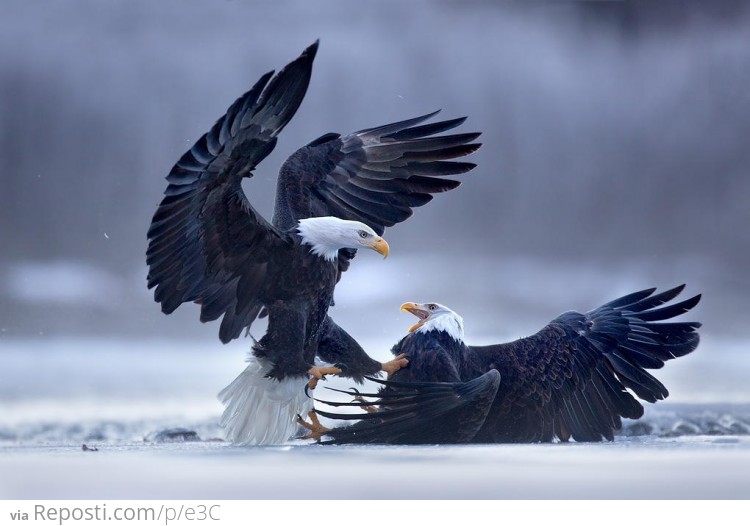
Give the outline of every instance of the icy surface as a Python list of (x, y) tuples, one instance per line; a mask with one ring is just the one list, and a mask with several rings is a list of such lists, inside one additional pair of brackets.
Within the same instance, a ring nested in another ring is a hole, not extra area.
[(246, 499), (293, 498), (407, 498), (411, 499), (450, 498), (750, 498), (750, 437), (705, 437), (629, 438), (610, 443), (589, 445), (577, 444), (396, 447), (329, 447), (323, 446), (235, 447), (222, 443), (150, 444), (137, 443), (99, 448), (96, 452), (83, 452), (80, 446), (5, 447), (0, 452), (0, 472), (13, 474), (0, 480), (0, 498), (150, 498), (223, 498)]
[[(222, 408), (215, 395), (244, 368), (245, 340), (225, 347), (211, 342), (79, 340), (0, 340), (0, 491), (1, 498), (543, 498), (750, 498), (750, 397), (746, 383), (748, 367), (744, 344), (708, 338), (695, 354), (668, 364), (656, 374), (671, 390), (669, 401), (647, 406), (643, 420), (628, 422), (614, 443), (577, 444), (393, 447), (331, 447), (295, 441), (280, 447), (236, 447), (222, 441), (218, 423)], [(170, 442), (155, 439), (179, 428), (182, 441)], [(711, 360), (711, 349), (721, 346), (723, 361)], [(325, 385), (348, 387), (348, 381), (330, 379)], [(388, 349), (384, 342), (365, 342), (368, 348)], [(334, 393), (322, 390), (317, 395), (329, 397)], [(99, 451), (83, 451), (83, 444)]]

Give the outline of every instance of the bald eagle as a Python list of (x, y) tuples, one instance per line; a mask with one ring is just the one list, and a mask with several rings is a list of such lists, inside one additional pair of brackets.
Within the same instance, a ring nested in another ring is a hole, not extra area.
[[(254, 168), (274, 149), (278, 134), (294, 115), (306, 93), (318, 45), (317, 41), (276, 75), (270, 71), (229, 107), (226, 113), (178, 160), (167, 177), (168, 185), (148, 231), (148, 285), (166, 315), (185, 302), (199, 303), (202, 323), (222, 318), (218, 335), (224, 344), (236, 338), (258, 318), (268, 316), (268, 331), (253, 347), (249, 365), (241, 375), (219, 394), (226, 407), (222, 420), (230, 441), (247, 444), (266, 444), (286, 441), (296, 428), (293, 417), (310, 405), (301, 387), (311, 375), (311, 386), (326, 374), (340, 373), (356, 380), (382, 370), (391, 371), (406, 362), (399, 359), (383, 364), (369, 358), (360, 346), (327, 315), (335, 285), (358, 249), (371, 249), (387, 257), (390, 248), (382, 236), (385, 228), (407, 219), (415, 208), (432, 200), (432, 194), (456, 188), (460, 182), (441, 177), (468, 172), (475, 164), (447, 160), (464, 156), (478, 149), (477, 133), (434, 136), (461, 124), (465, 118), (420, 125), (435, 113), (346, 135), (326, 134), (295, 152), (280, 168), (272, 223), (267, 222), (252, 206), (241, 189), (241, 179), (252, 177)], [(317, 357), (336, 366), (323, 367), (314, 364)]]
[[(668, 397), (668, 390), (645, 369), (660, 369), (666, 361), (694, 351), (699, 341), (698, 322), (678, 322), (658, 323), (689, 311), (700, 301), (700, 295), (663, 307), (683, 290), (684, 285), (656, 294), (652, 288), (621, 297), (584, 314), (572, 311), (560, 315), (535, 335), (507, 343), (485, 346), (471, 346), (464, 343), (464, 321), (457, 313), (438, 303), (405, 303), (402, 308), (420, 319), (393, 348), (391, 352), (405, 355), (409, 366), (396, 372), (379, 393), (359, 396), (355, 402), (324, 402), (331, 405), (358, 406), (370, 410), (367, 414), (347, 414), (318, 410), (319, 414), (338, 420), (362, 419), (360, 423), (331, 430), (322, 427), (318, 421), (306, 425), (314, 437), (324, 436), (336, 443), (388, 443), (392, 444), (537, 442), (613, 440), (614, 431), (621, 429), (621, 418), (637, 419), (643, 415), (643, 407), (636, 398), (652, 403)], [(377, 400), (367, 402), (362, 396), (376, 396)]]

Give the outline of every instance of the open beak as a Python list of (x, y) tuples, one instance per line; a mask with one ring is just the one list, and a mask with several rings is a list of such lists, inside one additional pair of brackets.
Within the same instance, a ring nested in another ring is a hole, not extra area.
[(385, 257), (389, 256), (389, 246), (387, 242), (383, 238), (378, 236), (370, 246), (374, 250)]
[(430, 315), (429, 311), (420, 304), (409, 302), (403, 304), (399, 309), (410, 313), (414, 315), (419, 318), (419, 322), (409, 327), (408, 332), (412, 332), (416, 330), (420, 327), (429, 319)]

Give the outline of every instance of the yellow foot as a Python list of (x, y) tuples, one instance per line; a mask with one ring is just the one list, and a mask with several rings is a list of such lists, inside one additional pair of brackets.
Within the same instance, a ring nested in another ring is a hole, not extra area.
[(382, 364), (382, 370), (387, 373), (387, 379), (390, 379), (392, 376), (394, 374), (402, 368), (406, 367), (409, 363), (408, 359), (406, 359), (404, 354), (400, 354), (390, 361)]
[(361, 406), (365, 411), (369, 413), (373, 413), (377, 412), (377, 408), (373, 406), (370, 402), (361, 396), (359, 394), (352, 399), (363, 404), (367, 404)]
[(336, 367), (331, 366), (325, 367), (313, 366), (307, 371), (312, 377), (307, 384), (310, 389), (315, 389), (319, 380), (325, 379), (325, 375), (330, 374), (339, 374), (343, 371)]
[(332, 430), (322, 425), (319, 420), (315, 411), (309, 411), (308, 416), (311, 421), (310, 423), (306, 422), (301, 416), (297, 415), (297, 423), (299, 424), (310, 432), (301, 437), (304, 439), (313, 439), (320, 441), (322, 437)]

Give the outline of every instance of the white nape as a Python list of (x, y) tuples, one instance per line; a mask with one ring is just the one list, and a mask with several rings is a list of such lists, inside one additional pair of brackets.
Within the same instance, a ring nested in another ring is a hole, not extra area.
[(303, 219), (299, 220), (297, 230), (302, 240), (302, 244), (311, 246), (312, 253), (323, 258), (328, 261), (334, 261), (338, 256), (339, 249), (346, 248), (363, 248), (358, 241), (360, 231), (364, 231), (373, 236), (377, 235), (370, 227), (360, 222), (345, 220), (332, 216)]
[(425, 333), (431, 331), (441, 331), (445, 332), (456, 341), (460, 343), (464, 343), (464, 322), (462, 317), (450, 309), (440, 304), (434, 304), (439, 306), (440, 311), (431, 314), (430, 318), (421, 325), (415, 332), (420, 332)]

